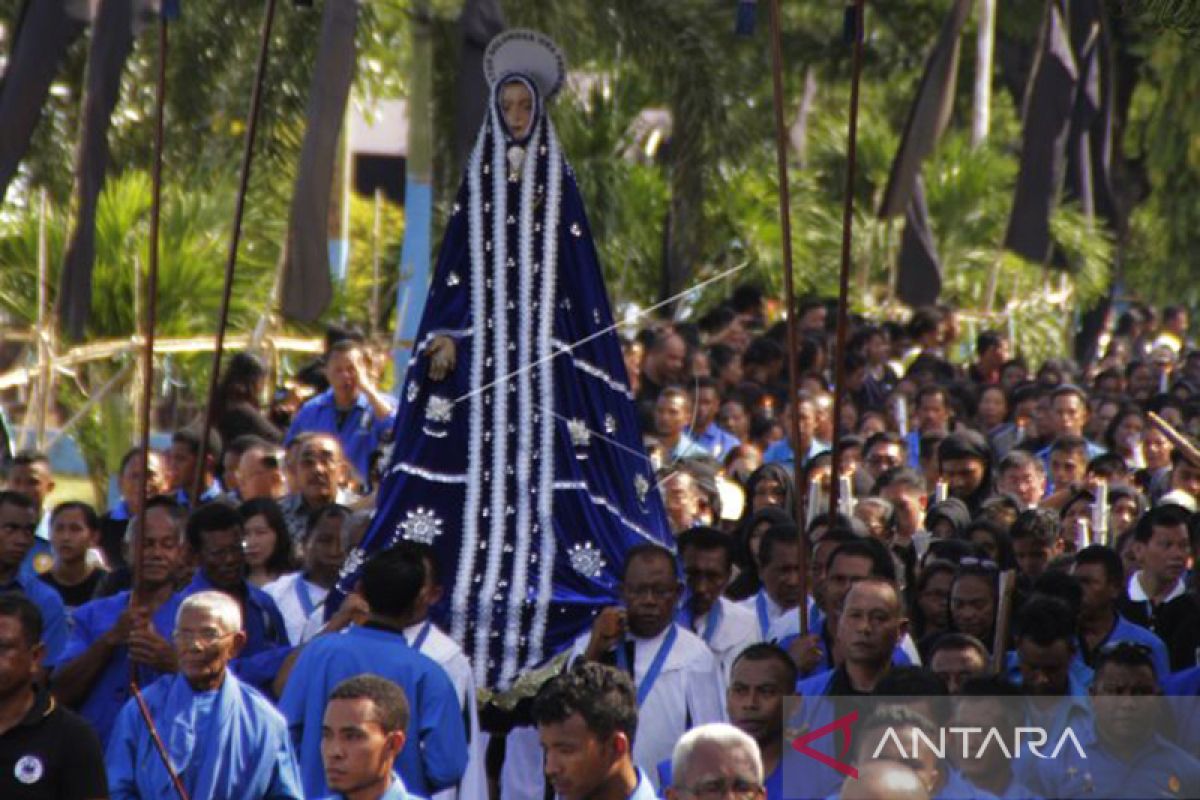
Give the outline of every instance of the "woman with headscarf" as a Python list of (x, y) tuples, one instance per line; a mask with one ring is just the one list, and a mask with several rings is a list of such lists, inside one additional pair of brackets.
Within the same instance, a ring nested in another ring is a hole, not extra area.
[(993, 457), (992, 450), (986, 439), (976, 431), (967, 429), (958, 431), (948, 436), (939, 444), (937, 452), (940, 478), (947, 483), (950, 496), (960, 499), (966, 506), (972, 518), (978, 515), (984, 502), (994, 494), (994, 487), (992, 461)]
[(622, 353), (578, 186), (547, 114), (547, 104), (564, 84), (567, 69), (561, 51), (541, 33), (512, 29), (492, 40), (484, 61), (493, 96), (451, 212), (409, 369), (400, 379), (401, 401), (395, 424), (395, 446), (380, 490), (378, 510), (363, 544), (351, 552), (338, 589), (351, 590), (364, 559), (404, 538), (431, 545), (445, 570), (446, 598), (433, 608), (433, 617), (466, 650), (481, 686), (507, 689), (519, 674), (555, 655), (588, 629), (600, 608), (616, 605), (625, 552), (639, 543), (673, 546), (652, 466), (644, 451)]

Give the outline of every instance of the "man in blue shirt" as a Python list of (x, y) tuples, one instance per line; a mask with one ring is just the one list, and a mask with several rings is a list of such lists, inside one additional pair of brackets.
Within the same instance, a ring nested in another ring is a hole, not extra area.
[(540, 689), (533, 703), (532, 714), (545, 755), (544, 772), (557, 797), (563, 800), (582, 800), (595, 797), (623, 798), (627, 800), (652, 800), (656, 797), (651, 780), (633, 764), (633, 739), (638, 723), (638, 705), (632, 680), (625, 671), (594, 662), (578, 661), (571, 669), (552, 678)]
[(1200, 762), (1159, 733), (1161, 718), (1154, 700), (1160, 692), (1151, 655), (1143, 645), (1119, 642), (1108, 646), (1097, 657), (1095, 678), (1090, 693), (1095, 725), (1076, 729), (1083, 753), (1071, 746), (1063, 747), (1057, 759), (1039, 761), (1034, 772), (1038, 787), (1046, 797), (1077, 797), (1094, 795), (1112, 797), (1196, 797), (1200, 791)]
[[(802, 392), (797, 395), (796, 402), (785, 404), (780, 420), (784, 427), (786, 436), (769, 446), (763, 456), (763, 463), (781, 463), (790, 467), (795, 464), (795, 452), (800, 452), (802, 456), (801, 466), (805, 465), (814, 457), (821, 452), (829, 449), (829, 444), (816, 439), (817, 411), (813, 398)], [(794, 444), (790, 439), (793, 429), (790, 417), (794, 413), (798, 415), (799, 442)]]
[(695, 400), (694, 419), (686, 431), (694, 443), (706, 453), (722, 463), (729, 451), (741, 444), (738, 438), (719, 427), (715, 422), (721, 403), (721, 397), (716, 381), (706, 375), (694, 379)]
[(170, 470), (170, 488), (179, 503), (185, 507), (193, 505), (190, 500), (191, 494), (194, 490), (197, 470), (202, 470), (203, 478), (197, 505), (215, 500), (223, 491), (221, 485), (214, 477), (216, 461), (222, 448), (220, 438), (215, 430), (210, 430), (206, 447), (204, 467), (199, 466), (200, 436), (195, 430), (183, 429), (173, 433), (168, 459)]
[(92, 725), (106, 746), (117, 714), (128, 699), (132, 657), (139, 685), (145, 686), (162, 675), (176, 671), (175, 651), (170, 642), (180, 599), (175, 593), (175, 579), (184, 556), (184, 511), (171, 497), (161, 495), (147, 502), (141, 558), (141, 589), (136, 599), (129, 590), (87, 603), (75, 610), (70, 638), (53, 674), (53, 691), (58, 700), (77, 709)]
[(13, 591), (23, 594), (38, 606), (43, 618), (43, 639), (46, 649), (46, 663), (53, 664), (58, 660), (66, 644), (68, 632), (68, 622), (63, 603), (57, 591), (39, 579), (31, 570), (23, 569), (22, 565), (34, 544), (37, 523), (35, 502), (26, 495), (8, 490), (0, 492), (0, 592)]
[(37, 522), (34, 545), (26, 556), (23, 567), (39, 574), (47, 573), (53, 563), (53, 555), (50, 543), (50, 509), (46, 508), (45, 502), (54, 489), (55, 483), (49, 458), (43, 453), (34, 451), (21, 451), (13, 458), (8, 470), (7, 489), (27, 495), (34, 503)]
[(288, 432), (285, 445), (300, 432), (321, 432), (337, 435), (347, 459), (356, 471), (360, 481), (367, 482), (370, 456), (393, 425), (396, 410), (393, 402), (372, 384), (365, 367), (362, 343), (344, 340), (333, 345), (328, 353), (325, 372), (331, 388), (307, 401), (297, 413)]
[(1097, 544), (1082, 549), (1075, 555), (1072, 573), (1083, 589), (1079, 617), (1079, 657), (1090, 667), (1094, 667), (1096, 655), (1106, 644), (1117, 642), (1133, 642), (1146, 645), (1150, 649), (1157, 676), (1166, 676), (1170, 671), (1167, 649), (1162, 640), (1148, 629), (1129, 621), (1116, 611), (1117, 602), (1124, 594), (1124, 571), (1120, 556), (1112, 549)]
[(215, 589), (231, 595), (241, 604), (246, 642), (233, 666), (239, 677), (247, 683), (264, 690), (269, 688), (289, 650), (289, 641), (285, 622), (274, 601), (266, 592), (247, 581), (244, 548), (244, 535), (240, 515), (231, 507), (218, 501), (201, 506), (190, 515), (185, 528), (189, 549), (198, 566), (192, 582), (178, 593), (181, 600), (199, 592)]
[(362, 570), (361, 591), (371, 611), (364, 626), (355, 625), (338, 634), (317, 637), (300, 650), (289, 672), (287, 664), (276, 686), (286, 681), (279, 700), (301, 759), (304, 786), (308, 797), (321, 797), (330, 793), (320, 755), (324, 707), (331, 690), (345, 679), (369, 672), (385, 678), (402, 687), (412, 710), (405, 737), (407, 744), (395, 759), (394, 768), (408, 790), (426, 796), (457, 784), (465, 771), (469, 751), (462, 711), (453, 685), (441, 666), (408, 645), (403, 630), (415, 621), (416, 602), (425, 582), (425, 561), (410, 549), (394, 548), (375, 555)]
[[(180, 672), (160, 678), (143, 691), (142, 707), (136, 699), (129, 700), (118, 715), (106, 754), (111, 800), (136, 800), (174, 796), (173, 776), (163, 765), (168, 758), (188, 797), (246, 800), (304, 800), (296, 760), (284, 719), (266, 698), (240, 681), (227, 667), (246, 640), (238, 602), (223, 591), (205, 591), (191, 595), (180, 605), (173, 634)], [(144, 713), (160, 733), (166, 756), (161, 756)]]
[(322, 729), (321, 752), (327, 783), (335, 793), (327, 800), (344, 800), (352, 797), (356, 800), (423, 800), (408, 793), (402, 781), (391, 768), (405, 744), (405, 733), (410, 715), (407, 699), (398, 685), (376, 675), (364, 674), (346, 680), (335, 687), (325, 708)]

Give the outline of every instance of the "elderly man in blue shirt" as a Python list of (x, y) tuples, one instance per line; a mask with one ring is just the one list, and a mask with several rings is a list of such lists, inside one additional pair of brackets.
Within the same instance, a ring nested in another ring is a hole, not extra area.
[(331, 388), (310, 399), (298, 411), (287, 434), (286, 444), (301, 432), (318, 432), (336, 435), (349, 462), (363, 482), (368, 481), (370, 456), (393, 425), (396, 409), (393, 400), (373, 386), (364, 363), (363, 344), (352, 340), (342, 340), (332, 346), (328, 354), (325, 371)]
[[(144, 702), (176, 774), (190, 797), (247, 800), (304, 800), (298, 767), (284, 719), (267, 699), (235, 677), (227, 665), (246, 642), (240, 604), (224, 592), (206, 591), (191, 595), (180, 606), (173, 634), (180, 672), (161, 678), (143, 690)], [(166, 797), (174, 794), (173, 778), (158, 750), (136, 699), (129, 700), (118, 715), (106, 757), (111, 800)]]

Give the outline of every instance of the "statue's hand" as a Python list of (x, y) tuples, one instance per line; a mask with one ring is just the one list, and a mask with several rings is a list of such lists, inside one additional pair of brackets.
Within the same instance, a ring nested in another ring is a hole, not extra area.
[(456, 345), (451, 338), (444, 336), (436, 336), (427, 349), (427, 355), (430, 361), (429, 376), (433, 381), (441, 381), (454, 369), (456, 362)]

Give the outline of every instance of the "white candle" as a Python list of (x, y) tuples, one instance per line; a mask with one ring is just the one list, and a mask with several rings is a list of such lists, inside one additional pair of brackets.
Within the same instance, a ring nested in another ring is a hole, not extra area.
[(908, 436), (907, 404), (903, 395), (897, 394), (894, 399), (894, 416), (900, 436)]
[(1108, 489), (1107, 482), (1101, 481), (1098, 485), (1096, 491), (1096, 500), (1092, 506), (1092, 521), (1091, 528), (1094, 533), (1096, 542), (1107, 545), (1109, 536), (1108, 502)]
[(806, 509), (806, 516), (805, 525), (806, 529), (810, 526), (813, 520), (819, 514), (819, 504), (821, 492), (819, 482), (814, 480), (809, 483), (809, 488)]
[(943, 480), (939, 480), (935, 487), (935, 502), (939, 503), (945, 501), (948, 497), (948, 486), (947, 482)]
[(841, 476), (839, 480), (840, 481), (839, 502), (839, 512), (848, 517), (852, 515), (855, 503), (852, 481), (849, 476)]

